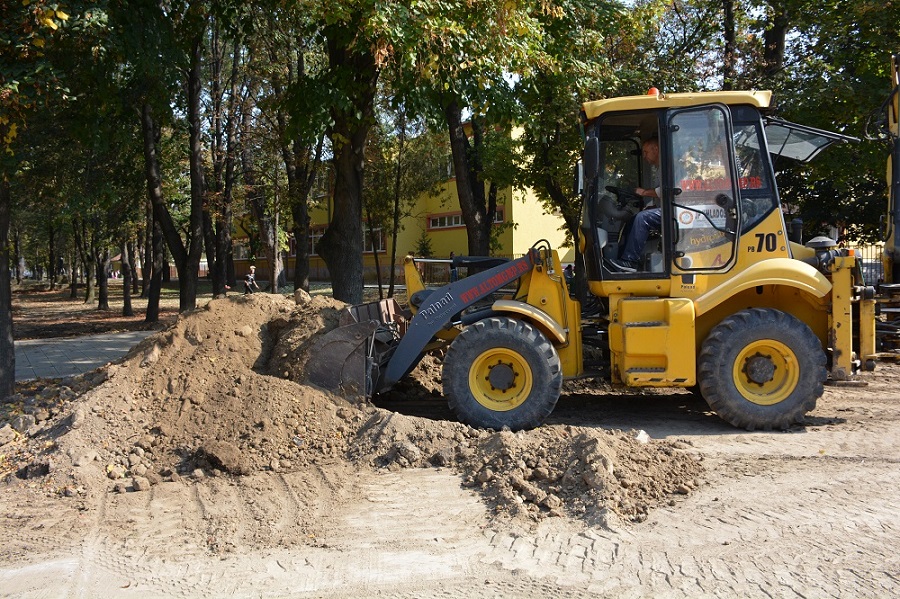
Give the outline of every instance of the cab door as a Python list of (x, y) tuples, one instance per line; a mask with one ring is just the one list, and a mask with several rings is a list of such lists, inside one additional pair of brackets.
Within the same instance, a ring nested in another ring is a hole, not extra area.
[(668, 116), (669, 149), (668, 158), (671, 163), (671, 200), (663, 213), (674, 225), (674, 246), (673, 265), (682, 272), (711, 272), (728, 270), (736, 260), (736, 232), (740, 230), (740, 211), (736, 208), (739, 195), (732, 140), (731, 114), (726, 106), (715, 104), (673, 111)]

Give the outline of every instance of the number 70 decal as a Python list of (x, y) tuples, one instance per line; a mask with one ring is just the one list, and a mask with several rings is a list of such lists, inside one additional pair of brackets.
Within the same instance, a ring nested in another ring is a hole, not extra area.
[(748, 247), (748, 252), (753, 252), (760, 253), (764, 251), (769, 252), (775, 252), (778, 246), (776, 234), (772, 233), (762, 234), (764, 233), (758, 233), (754, 236), (758, 239), (755, 247), (752, 245)]

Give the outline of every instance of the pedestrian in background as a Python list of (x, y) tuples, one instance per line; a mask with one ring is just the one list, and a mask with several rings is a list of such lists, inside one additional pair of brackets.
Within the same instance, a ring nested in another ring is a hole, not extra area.
[(250, 266), (250, 272), (245, 276), (244, 285), (244, 294), (251, 294), (259, 290), (259, 286), (255, 280), (255, 266)]
[(454, 282), (458, 280), (458, 271), (457, 267), (455, 263), (455, 254), (452, 250), (449, 256), (451, 261), (450, 268), (450, 282)]

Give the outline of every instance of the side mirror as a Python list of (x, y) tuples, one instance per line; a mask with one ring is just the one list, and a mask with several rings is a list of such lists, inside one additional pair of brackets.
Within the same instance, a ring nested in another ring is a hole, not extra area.
[(596, 178), (599, 172), (599, 163), (600, 159), (599, 152), (599, 140), (595, 137), (589, 137), (586, 141), (582, 158), (583, 170), (583, 176), (585, 180), (590, 181)]

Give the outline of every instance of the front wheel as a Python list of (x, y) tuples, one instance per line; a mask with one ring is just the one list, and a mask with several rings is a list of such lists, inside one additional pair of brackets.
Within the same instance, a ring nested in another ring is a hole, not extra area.
[(526, 322), (508, 317), (492, 317), (478, 322), (464, 329), (450, 345), (443, 363), (443, 389), (449, 405), (460, 421), (473, 426), (497, 429), (507, 427), (512, 430), (530, 429), (539, 426), (553, 410), (560, 395), (562, 384), (562, 371), (559, 356), (554, 347), (541, 332)]
[(805, 414), (814, 409), (818, 398), (823, 394), (827, 372), (825, 367), (826, 357), (819, 340), (807, 325), (791, 315), (777, 310), (756, 308), (742, 311), (727, 318), (713, 328), (702, 345), (698, 366), (700, 390), (710, 407), (724, 420), (737, 427), (752, 430), (784, 429), (801, 420)]

